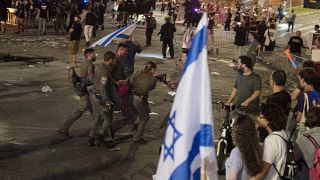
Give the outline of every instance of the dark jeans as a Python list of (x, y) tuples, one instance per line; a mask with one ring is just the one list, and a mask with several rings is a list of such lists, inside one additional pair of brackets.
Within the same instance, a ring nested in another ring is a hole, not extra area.
[(290, 26), (292, 28), (291, 31), (292, 32), (293, 32), (294, 24), (294, 22), (288, 22), (288, 31), (290, 31)]
[(225, 22), (225, 31), (230, 31), (230, 27), (231, 23), (229, 22)]
[(166, 54), (167, 46), (169, 46), (169, 50), (171, 58), (174, 58), (174, 51), (173, 44), (173, 40), (169, 40), (167, 41), (163, 41), (162, 50), (163, 57), (166, 58)]
[(146, 34), (146, 45), (151, 45), (152, 36), (153, 32), (153, 29), (151, 28), (147, 28), (146, 31), (145, 36)]

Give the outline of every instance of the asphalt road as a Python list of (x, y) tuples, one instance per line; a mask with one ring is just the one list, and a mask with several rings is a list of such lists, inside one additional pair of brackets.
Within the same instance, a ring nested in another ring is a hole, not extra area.
[[(70, 132), (73, 138), (65, 140), (55, 133), (58, 127), (75, 108), (78, 98), (73, 91), (67, 79), (67, 67), (70, 57), (68, 47), (68, 35), (55, 36), (50, 34), (44, 37), (39, 37), (29, 32), (28, 36), (10, 34), (0, 35), (0, 53), (8, 53), (12, 56), (19, 56), (23, 58), (8, 58), (6, 62), (0, 61), (0, 179), (97, 179), (120, 180), (135, 179), (139, 180), (150, 179), (155, 172), (159, 157), (158, 153), (164, 134), (165, 129), (159, 129), (163, 119), (168, 112), (172, 103), (172, 97), (168, 95), (169, 89), (162, 84), (158, 84), (156, 89), (150, 94), (151, 108), (155, 115), (151, 115), (145, 133), (145, 138), (150, 141), (145, 145), (137, 145), (132, 143), (130, 134), (127, 128), (116, 134), (117, 149), (111, 149), (95, 147), (91, 148), (87, 147), (87, 135), (91, 120), (89, 114), (84, 114), (72, 127)], [(211, 74), (212, 99), (226, 101), (230, 93), (236, 73), (231, 68), (231, 61), (227, 59), (214, 60), (215, 54), (209, 58), (209, 66)], [(158, 62), (158, 73), (164, 72), (170, 75), (176, 72), (175, 60), (161, 60), (161, 45), (155, 31), (151, 47), (147, 48), (136, 57), (135, 71), (143, 68), (145, 62), (152, 60)], [(302, 27), (309, 32), (314, 21), (319, 19), (317, 14), (297, 18), (296, 28)], [(218, 106), (214, 106), (214, 122), (216, 127), (220, 126), (223, 113)], [(107, 50), (115, 51), (115, 46), (111, 45), (107, 48), (99, 47), (95, 48), (98, 54), (97, 64), (101, 63), (103, 53)], [(106, 30), (98, 33), (98, 38), (114, 30), (116, 26), (108, 17)], [(144, 42), (144, 26), (139, 26), (135, 33), (135, 37), (143, 46)], [(41, 88), (46, 85), (50, 86), (54, 92), (42, 92)], [(183, 32), (183, 28), (179, 25), (178, 35)], [(176, 57), (179, 58), (179, 49), (175, 48)], [(36, 57), (32, 61), (23, 57)], [(79, 57), (83, 61), (82, 53), (79, 51)], [(308, 20), (308, 25), (299, 25)], [(291, 34), (286, 34), (283, 39), (287, 38)], [(266, 72), (263, 78), (269, 77)], [(156, 15), (160, 22), (160, 15)], [(282, 31), (279, 35), (287, 33)], [(84, 41), (80, 44), (83, 48)]]

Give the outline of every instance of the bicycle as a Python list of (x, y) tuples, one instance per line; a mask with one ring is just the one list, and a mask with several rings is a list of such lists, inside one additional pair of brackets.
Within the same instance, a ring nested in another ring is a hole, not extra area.
[(232, 140), (232, 128), (237, 119), (238, 115), (247, 113), (247, 107), (241, 106), (236, 106), (235, 104), (227, 105), (220, 101), (216, 101), (216, 104), (221, 104), (223, 109), (225, 110), (225, 115), (222, 126), (221, 126), (219, 130), (220, 132), (220, 136), (219, 140), (217, 144), (217, 153), (218, 173), (220, 175), (225, 175), (225, 162), (227, 158), (230, 154), (232, 149), (235, 147)]
[(220, 101), (216, 101), (216, 104), (221, 104), (223, 109), (225, 110), (225, 116), (222, 125), (219, 129), (220, 133), (220, 137), (218, 142), (217, 145), (217, 151), (216, 149), (217, 154), (218, 174), (221, 175), (225, 175), (225, 162), (231, 151), (234, 147), (231, 134), (232, 127), (236, 119), (233, 117), (230, 118), (230, 114), (236, 109), (236, 105), (235, 104), (227, 105)]

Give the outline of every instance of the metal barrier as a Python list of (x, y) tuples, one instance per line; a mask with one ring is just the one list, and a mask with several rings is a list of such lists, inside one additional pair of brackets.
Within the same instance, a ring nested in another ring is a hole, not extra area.
[(214, 29), (212, 33), (212, 34), (209, 35), (209, 42), (211, 46), (211, 47), (218, 48), (224, 47), (233, 46), (235, 38), (235, 32), (233, 31), (225, 31), (221, 29)]

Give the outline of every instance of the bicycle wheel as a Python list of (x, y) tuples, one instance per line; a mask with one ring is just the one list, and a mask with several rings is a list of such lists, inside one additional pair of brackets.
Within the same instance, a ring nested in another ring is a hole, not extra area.
[(225, 162), (227, 157), (225, 153), (225, 149), (227, 148), (226, 145), (226, 143), (222, 141), (220, 141), (217, 147), (218, 147), (217, 152), (217, 158), (218, 170), (218, 174), (221, 175), (225, 175)]

